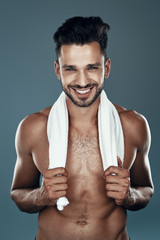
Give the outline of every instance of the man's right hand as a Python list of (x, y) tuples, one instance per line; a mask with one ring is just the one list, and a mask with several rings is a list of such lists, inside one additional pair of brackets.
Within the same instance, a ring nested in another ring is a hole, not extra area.
[(44, 172), (42, 181), (41, 192), (41, 200), (45, 206), (51, 206), (55, 205), (58, 198), (66, 196), (66, 191), (68, 187), (67, 182), (67, 173), (65, 169), (65, 168), (60, 167), (60, 168), (49, 169)]

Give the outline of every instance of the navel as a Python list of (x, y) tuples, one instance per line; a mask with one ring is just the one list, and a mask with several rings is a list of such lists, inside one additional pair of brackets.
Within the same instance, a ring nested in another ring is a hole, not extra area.
[(87, 225), (89, 223), (87, 221), (83, 220), (79, 220), (75, 223), (78, 225)]

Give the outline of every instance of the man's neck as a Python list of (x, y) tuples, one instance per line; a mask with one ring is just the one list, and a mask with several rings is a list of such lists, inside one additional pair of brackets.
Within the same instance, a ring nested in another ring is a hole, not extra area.
[(88, 130), (93, 126), (97, 126), (98, 118), (98, 109), (100, 101), (100, 97), (97, 98), (95, 102), (91, 105), (87, 107), (82, 107), (76, 106), (67, 96), (66, 98), (67, 106), (69, 115), (69, 119), (70, 127), (72, 127), (76, 129), (84, 132)]

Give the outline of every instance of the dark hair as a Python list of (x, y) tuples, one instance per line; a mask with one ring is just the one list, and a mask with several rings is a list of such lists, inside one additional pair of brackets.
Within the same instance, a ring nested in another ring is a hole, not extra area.
[(106, 59), (106, 51), (108, 40), (108, 36), (107, 34), (110, 27), (107, 23), (104, 23), (100, 17), (74, 17), (69, 19), (68, 19), (58, 28), (53, 37), (56, 44), (55, 50), (57, 55), (57, 59), (60, 54), (60, 49), (62, 45), (72, 44), (83, 45), (87, 43), (90, 43), (95, 41), (99, 43), (102, 53)]

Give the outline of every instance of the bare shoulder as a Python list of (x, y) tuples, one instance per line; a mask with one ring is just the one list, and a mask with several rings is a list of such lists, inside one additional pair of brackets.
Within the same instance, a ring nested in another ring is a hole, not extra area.
[(46, 125), (47, 123), (48, 117), (51, 107), (48, 107), (44, 109), (39, 112), (34, 113), (30, 115), (29, 115), (23, 119), (20, 123), (19, 127), (25, 131), (30, 132), (30, 131), (34, 131), (36, 134), (36, 131), (40, 130), (41, 128), (42, 127)]
[(128, 110), (123, 107), (116, 105), (115, 106), (119, 114), (124, 132), (131, 137), (136, 144), (137, 146), (138, 144), (139, 148), (147, 146), (147, 148), (150, 144), (150, 131), (149, 126), (147, 120), (142, 114), (138, 113), (134, 110)]
[(29, 115), (22, 120), (19, 125), (17, 129), (16, 136), (16, 145), (20, 145), (21, 147), (25, 146), (25, 148), (32, 149), (30, 148), (34, 145), (32, 144), (37, 141), (37, 139), (41, 137), (46, 131), (48, 117), (51, 107), (51, 106), (44, 109), (39, 112)]

